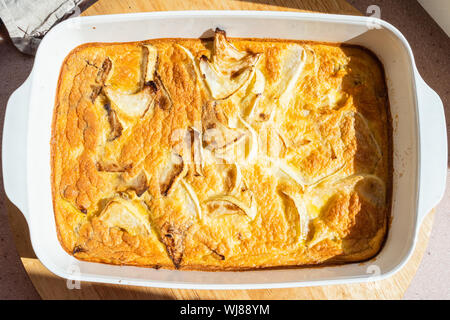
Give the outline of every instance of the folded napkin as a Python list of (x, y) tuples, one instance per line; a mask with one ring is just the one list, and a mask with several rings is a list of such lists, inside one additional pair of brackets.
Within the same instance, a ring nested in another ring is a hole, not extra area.
[(27, 54), (34, 55), (41, 40), (46, 33), (55, 25), (59, 22), (68, 18), (79, 15), (82, 9), (96, 1), (89, 0), (0, 0), (0, 18), (8, 31), (10, 37), (15, 46), (21, 51)]

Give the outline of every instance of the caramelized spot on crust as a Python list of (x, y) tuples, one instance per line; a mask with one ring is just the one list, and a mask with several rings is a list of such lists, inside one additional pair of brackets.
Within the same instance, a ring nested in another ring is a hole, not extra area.
[(183, 257), (184, 249), (185, 230), (181, 229), (169, 224), (165, 224), (162, 228), (162, 232), (163, 236), (162, 240), (166, 247), (170, 257), (174, 264), (176, 268), (179, 268), (181, 262)]
[(123, 128), (119, 120), (115, 111), (111, 109), (111, 107), (109, 103), (108, 103), (104, 105), (105, 110), (107, 111), (108, 119), (109, 123), (111, 127), (111, 131), (108, 138), (109, 141), (112, 141), (119, 137), (122, 133)]
[(84, 250), (81, 246), (75, 246), (73, 249), (72, 253), (75, 255), (76, 254), (80, 252), (85, 252), (85, 248)]

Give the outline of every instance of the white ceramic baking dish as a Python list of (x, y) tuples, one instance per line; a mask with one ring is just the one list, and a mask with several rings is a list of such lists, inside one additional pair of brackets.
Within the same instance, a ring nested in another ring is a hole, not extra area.
[[(40, 45), (30, 77), (11, 96), (7, 106), (3, 138), (3, 170), (5, 190), (9, 198), (23, 213), (28, 223), (33, 247), (38, 258), (50, 271), (64, 278), (101, 282), (177, 288), (232, 289), (290, 287), (359, 282), (385, 278), (395, 273), (406, 263), (414, 248), (418, 230), (424, 216), (438, 203), (444, 193), (447, 168), (447, 136), (442, 102), (439, 97), (421, 78), (416, 68), (412, 52), (406, 40), (396, 28), (386, 22), (365, 17), (285, 12), (217, 11), (186, 11), (182, 12), (161, 12), (85, 17), (67, 20), (54, 28), (47, 34)], [(159, 270), (126, 266), (118, 266), (78, 261), (63, 250), (57, 238), (52, 205), (50, 174), (50, 144), (52, 116), (58, 77), (63, 60), (74, 47), (87, 42), (120, 42), (169, 37), (199, 38), (205, 31), (217, 27), (224, 29), (230, 37), (283, 38), (358, 44), (370, 49), (379, 57), (385, 67), (393, 122), (394, 170), (392, 221), (385, 246), (376, 258), (368, 262), (318, 268), (307, 268), (237, 272), (207, 272)]]

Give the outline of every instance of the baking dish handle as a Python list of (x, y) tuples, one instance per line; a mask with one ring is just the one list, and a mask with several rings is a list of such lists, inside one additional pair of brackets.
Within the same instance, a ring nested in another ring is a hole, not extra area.
[(8, 100), (4, 122), (2, 144), (2, 155), (3, 177), (4, 186), (7, 197), (17, 206), (28, 221), (26, 177), (26, 161), (28, 112), (31, 83), (31, 77), (27, 77), (29, 78), (17, 89), (13, 93)]
[(446, 185), (447, 163), (447, 134), (445, 116), (443, 104), (438, 94), (426, 84), (417, 72), (417, 83), (420, 136), (420, 144), (421, 148), (420, 153), (420, 175), (419, 224), (423, 221), (424, 217), (435, 207), (442, 198), (444, 194)]

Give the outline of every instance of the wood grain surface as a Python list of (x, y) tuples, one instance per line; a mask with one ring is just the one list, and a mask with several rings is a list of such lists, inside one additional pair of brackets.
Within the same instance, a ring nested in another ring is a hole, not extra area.
[[(236, 290), (188, 290), (151, 288), (82, 282), (79, 289), (68, 289), (67, 281), (54, 275), (44, 267), (36, 257), (31, 246), (27, 224), (19, 210), (9, 202), (8, 213), (17, 248), (25, 268), (38, 292), (43, 299), (270, 299), (398, 299), (402, 298), (416, 272), (426, 248), (431, 231), (434, 215), (434, 211), (425, 218), (422, 224), (414, 253), (404, 268), (396, 274), (388, 279), (375, 282), (356, 284), (284, 289)], [(218, 0), (214, 1), (200, 0), (127, 0), (123, 1), (109, 0), (100, 0), (85, 11), (82, 15), (94, 15), (139, 12), (152, 11), (183, 10), (267, 10), (290, 11), (309, 11), (326, 13), (349, 14), (360, 15), (361, 13), (343, 0), (330, 0), (326, 1), (308, 0), (254, 0), (250, 1), (230, 0)]]

